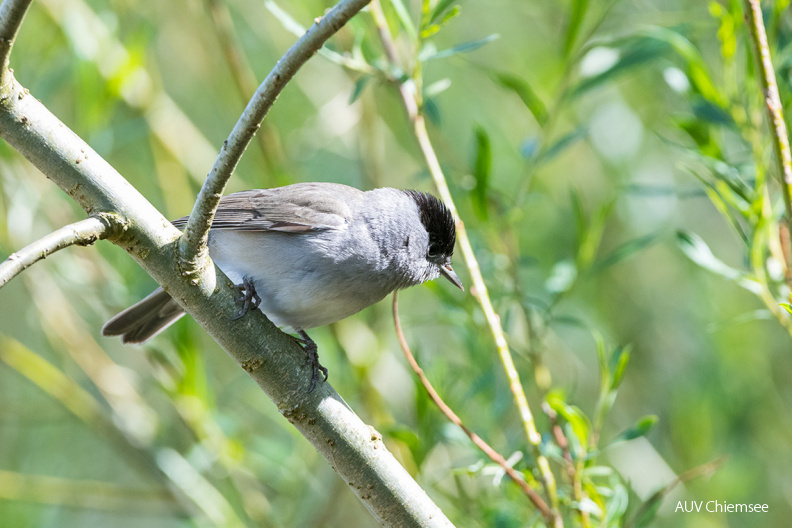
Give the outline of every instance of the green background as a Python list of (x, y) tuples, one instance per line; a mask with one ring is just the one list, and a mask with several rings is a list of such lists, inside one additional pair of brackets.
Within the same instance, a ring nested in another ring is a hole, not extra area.
[[(611, 509), (623, 495), (627, 523), (650, 496), (693, 468), (718, 460), (718, 471), (681, 483), (658, 509), (652, 527), (783, 526), (792, 512), (792, 350), (787, 318), (770, 313), (788, 294), (769, 245), (750, 234), (775, 232), (783, 207), (777, 185), (758, 186), (777, 175), (740, 3), (691, 1), (547, 2), (520, 0), (463, 1), (457, 15), (423, 46), (459, 52), (422, 63), (429, 131), (510, 343), (540, 431), (551, 447), (548, 421), (540, 405), (550, 389), (593, 418), (599, 390), (596, 340), (600, 335), (607, 347), (630, 346), (630, 363), (601, 435), (595, 481)], [(90, 248), (69, 248), (25, 272), (0, 291), (0, 500), (3, 526), (375, 526), (373, 519), (310, 444), (297, 434), (258, 388), (188, 316), (144, 347), (127, 347), (98, 333), (105, 320), (152, 290), (156, 284), (120, 249), (103, 241)], [(236, 45), (256, 85), (296, 38), (263, 2), (41, 0), (33, 3), (11, 57), (17, 79), (171, 219), (188, 214), (204, 176), (246, 102), (235, 82), (217, 32), (224, 12), (230, 14)], [(541, 521), (523, 495), (432, 406), (408, 369), (395, 338), (388, 301), (312, 333), (334, 386), (355, 411), (382, 433), (388, 446), (458, 526), (529, 526)], [(394, 86), (316, 55), (284, 90), (231, 180), (228, 192), (305, 181), (332, 181), (363, 188), (386, 186), (435, 191)], [(531, 455), (483, 313), (473, 297), (441, 281), (402, 292), (401, 317), (409, 342), (434, 386), (463, 420), (503, 455), (525, 454), (515, 467), (530, 472)], [(86, 216), (71, 200), (5, 143), (0, 143), (0, 254), (2, 258), (50, 231)], [(783, 1), (765, 9), (783, 99), (789, 100), (792, 18)], [(369, 12), (363, 12), (328, 45), (386, 68)], [(764, 514), (673, 513), (679, 500), (769, 504)], [(404, 71), (411, 71), (415, 47), (388, 2), (384, 2)], [(331, 4), (317, 1), (281, 2), (278, 6), (306, 27)], [(174, 498), (152, 463), (180, 483), (217, 517)], [(627, 442), (610, 442), (646, 414), (659, 418), (648, 434)], [(736, 189), (769, 196), (759, 214), (756, 202), (723, 199)], [(769, 304), (750, 290), (759, 270), (765, 272)], [(458, 250), (453, 265), (467, 287), (470, 277)], [(55, 366), (57, 375), (34, 361), (36, 355)], [(563, 472), (554, 458), (554, 473), (565, 490)], [(407, 5), (417, 21), (420, 3)], [(568, 527), (580, 520), (567, 513)]]

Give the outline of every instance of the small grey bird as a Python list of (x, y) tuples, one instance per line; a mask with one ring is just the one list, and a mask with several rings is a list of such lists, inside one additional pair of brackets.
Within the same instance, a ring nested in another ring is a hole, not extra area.
[[(379, 301), (393, 291), (422, 283), (442, 275), (459, 288), (464, 289), (450, 263), (456, 239), (454, 219), (444, 204), (432, 195), (418, 191), (381, 188), (365, 192), (344, 185), (331, 183), (301, 183), (278, 188), (238, 192), (222, 198), (209, 234), (209, 254), (218, 267), (244, 291), (243, 307), (237, 317), (242, 317), (251, 308), (260, 308), (275, 325), (292, 329), (299, 334), (313, 369), (310, 391), (314, 388), (321, 372), (327, 379), (327, 370), (319, 364), (316, 346), (304, 331), (343, 319)], [(124, 343), (142, 343), (155, 336), (186, 313), (167, 292), (160, 287), (146, 298), (115, 316), (102, 327), (104, 336), (120, 335)], [(188, 216), (172, 222), (176, 227), (184, 228)]]

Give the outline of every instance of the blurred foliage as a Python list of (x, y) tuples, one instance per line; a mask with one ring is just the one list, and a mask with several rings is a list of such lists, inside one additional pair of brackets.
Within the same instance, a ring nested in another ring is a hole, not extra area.
[[(510, 343), (543, 439), (540, 452), (550, 459), (565, 525), (690, 527), (783, 526), (792, 505), (792, 404), (789, 299), (789, 245), (773, 154), (740, 2), (571, 0), (560, 4), (520, 0), (486, 2), (389, 0), (383, 2), (399, 63), (387, 61), (369, 11), (357, 17), (287, 86), (237, 170), (228, 192), (300, 181), (334, 181), (360, 187), (432, 188), (392, 82), (412, 82)], [(101, 242), (91, 249), (70, 248), (33, 267), (0, 291), (0, 515), (7, 526), (375, 526), (363, 505), (239, 368), (187, 317), (145, 347), (129, 348), (98, 335), (104, 320), (153, 289), (154, 284), (121, 249)], [(329, 2), (42, 0), (32, 5), (11, 58), (17, 79), (171, 218), (186, 214), (218, 149), (247, 101), (252, 77), (259, 80)], [(386, 302), (313, 333), (334, 385), (361, 417), (382, 432), (389, 447), (458, 526), (541, 526), (542, 520), (518, 489), (436, 410), (400, 356)], [(400, 296), (403, 325), (418, 360), (449, 406), (544, 493), (485, 320), (473, 297), (439, 283), (411, 289)], [(0, 143), (0, 257), (83, 215), (76, 205), (4, 143)], [(792, 101), (792, 15), (781, 0), (764, 12), (784, 106)], [(678, 500), (769, 504), (769, 514), (674, 513)]]

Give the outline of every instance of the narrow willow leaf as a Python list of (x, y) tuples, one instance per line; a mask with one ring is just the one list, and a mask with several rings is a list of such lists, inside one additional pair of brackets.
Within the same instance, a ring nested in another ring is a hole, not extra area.
[(588, 135), (588, 129), (581, 127), (567, 134), (546, 149), (540, 152), (535, 161), (537, 165), (551, 161), (553, 159), (570, 147), (576, 144)]
[(613, 391), (617, 390), (623, 380), (627, 364), (628, 364), (630, 356), (630, 346), (621, 347), (621, 346), (615, 349), (612, 354), (610, 360), (610, 370), (612, 377), (610, 386), (610, 390)]
[(411, 40), (415, 43), (418, 39), (418, 33), (409, 13), (402, 0), (389, 0), (394, 9), (401, 25), (409, 35)]
[(567, 404), (564, 400), (563, 395), (560, 391), (551, 391), (546, 398), (548, 405), (568, 422), (571, 427), (577, 442), (582, 446), (587, 446), (590, 427), (589, 422), (585, 415), (578, 407)]
[[(434, 24), (453, 3), (456, 0), (440, 0), (435, 7), (429, 20), (429, 24)], [(460, 6), (454, 6), (458, 8)]]
[(646, 65), (658, 58), (668, 55), (670, 47), (667, 43), (652, 39), (644, 38), (630, 38), (621, 43), (619, 60), (611, 67), (593, 76), (584, 78), (579, 84), (570, 90), (570, 96), (574, 98), (581, 97), (593, 89), (603, 85), (621, 75), (629, 72), (638, 67)]
[(727, 100), (718, 90), (713, 83), (707, 70), (706, 63), (697, 48), (685, 37), (672, 29), (656, 26), (649, 26), (638, 30), (638, 33), (648, 38), (656, 39), (669, 45), (685, 63), (688, 76), (697, 92), (707, 100), (712, 102), (721, 107), (727, 106)]
[(502, 86), (513, 91), (522, 101), (540, 125), (544, 126), (548, 120), (548, 112), (546, 106), (527, 81), (516, 76), (506, 73), (496, 73), (493, 77), (496, 82)]
[(424, 98), (429, 98), (434, 97), (445, 91), (451, 87), (452, 83), (450, 79), (445, 78), (440, 80), (433, 83), (429, 86), (424, 89)]
[(596, 261), (591, 268), (591, 273), (599, 273), (616, 264), (630, 257), (655, 243), (659, 239), (662, 234), (661, 232), (656, 232), (630, 240), (620, 245), (606, 255)]
[(475, 208), (476, 214), (482, 219), (486, 220), (488, 217), (488, 203), (487, 198), (491, 173), (492, 157), (490, 140), (488, 135), (482, 127), (477, 126), (475, 130), (476, 146), (476, 152), (473, 164), (472, 171), (476, 184), (472, 192), (473, 203)]
[(569, 57), (571, 53), (583, 22), (589, 4), (588, 0), (573, 0), (564, 43), (564, 56)]
[(595, 339), (598, 364), (600, 372), (600, 386), (602, 391), (607, 391), (607, 388), (611, 386), (612, 374), (609, 366), (605, 342), (603, 338), (599, 333), (595, 333), (594, 337)]
[(760, 284), (754, 280), (749, 278), (743, 273), (729, 266), (714, 256), (710, 249), (701, 237), (689, 232), (680, 230), (676, 232), (677, 243), (685, 254), (695, 263), (703, 268), (736, 282), (740, 286), (756, 294), (762, 293), (762, 288)]
[(435, 125), (440, 127), (441, 121), (441, 113), (439, 108), (432, 98), (423, 100), (422, 111), (426, 118)]
[(491, 42), (501, 37), (497, 34), (492, 34), (479, 40), (463, 43), (450, 48), (425, 54), (421, 52), (420, 61), (425, 62), (432, 60), (443, 59), (461, 53), (468, 53), (476, 50)]
[(446, 24), (461, 13), (461, 9), (459, 6), (455, 6), (447, 12), (437, 23), (430, 24), (424, 27), (421, 32), (421, 38), (426, 39), (434, 35)]
[(360, 97), (369, 81), (373, 78), (369, 75), (363, 75), (356, 80), (352, 93), (350, 94), (349, 103), (351, 105)]
[(606, 505), (606, 514), (605, 521), (607, 526), (622, 526), (620, 521), (626, 512), (629, 505), (629, 495), (625, 486), (620, 483), (616, 483), (613, 487), (611, 495)]
[(575, 220), (577, 240), (582, 240), (585, 236), (588, 222), (580, 193), (575, 187), (570, 189), (570, 199)]
[(634, 426), (629, 428), (621, 433), (614, 439), (614, 443), (620, 441), (625, 441), (630, 440), (644, 436), (657, 424), (659, 418), (655, 415), (648, 415), (639, 419)]

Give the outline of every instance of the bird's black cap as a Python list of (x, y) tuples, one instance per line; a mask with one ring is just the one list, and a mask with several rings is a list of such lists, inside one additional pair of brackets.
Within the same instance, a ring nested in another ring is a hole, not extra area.
[(415, 190), (405, 190), (404, 192), (414, 200), (418, 206), (421, 221), (428, 233), (431, 253), (435, 254), (440, 260), (448, 260), (453, 254), (456, 238), (455, 224), (453, 216), (450, 211), (441, 200), (430, 194)]

